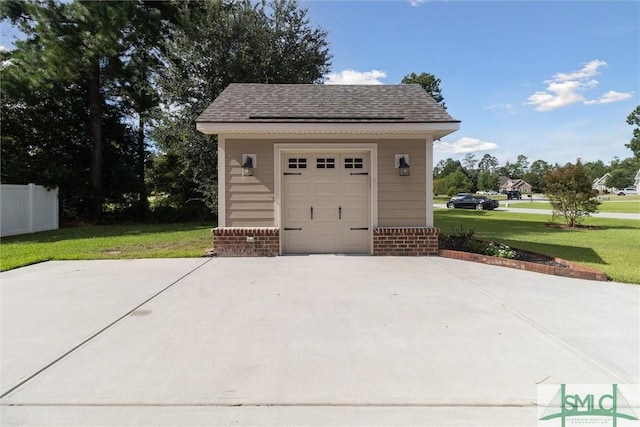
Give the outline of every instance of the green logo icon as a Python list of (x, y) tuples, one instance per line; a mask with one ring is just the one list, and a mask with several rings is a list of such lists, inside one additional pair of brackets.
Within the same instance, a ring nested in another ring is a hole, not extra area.
[(613, 384), (610, 392), (593, 393), (583, 389), (586, 387), (579, 388), (580, 392), (567, 393), (567, 384), (561, 384), (559, 389), (551, 401), (546, 407), (539, 420), (544, 421), (556, 419), (560, 419), (562, 427), (565, 427), (567, 419), (573, 417), (593, 418), (596, 417), (609, 417), (614, 427), (617, 427), (617, 423), (619, 419), (637, 421), (638, 419), (632, 407), (620, 391), (617, 384)]

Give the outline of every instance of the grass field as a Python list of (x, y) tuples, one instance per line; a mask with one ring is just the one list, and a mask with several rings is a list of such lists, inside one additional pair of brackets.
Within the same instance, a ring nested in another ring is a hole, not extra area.
[[(640, 214), (640, 199), (636, 200), (625, 200), (621, 201), (617, 200), (606, 201), (602, 201), (598, 208), (598, 212), (627, 213), (635, 213)], [(551, 209), (551, 205), (547, 202), (524, 202), (520, 203), (510, 203), (509, 208), (520, 208), (543, 209)]]
[(190, 257), (201, 257), (204, 251), (212, 246), (212, 239), (210, 229), (216, 225), (183, 224), (128, 224), (130, 225), (84, 226), (3, 238), (0, 245), (0, 271), (48, 260), (111, 259), (134, 258)]
[[(599, 212), (626, 213), (636, 213), (640, 214), (640, 196), (622, 196), (610, 195), (605, 197), (610, 200), (602, 200), (598, 208)], [(515, 201), (506, 200), (506, 197), (502, 195), (496, 196), (486, 196), (500, 201), (501, 206), (505, 207), (505, 203), (509, 203), (509, 208), (550, 209), (552, 208), (548, 202), (543, 202)], [(444, 204), (450, 200), (450, 196), (434, 196), (434, 204)]]
[[(435, 209), (435, 225), (445, 233), (451, 232), (452, 228), (474, 229), (477, 237), (501, 242), (517, 247), (559, 257), (604, 271), (615, 281), (640, 284), (640, 270), (638, 263), (640, 256), (640, 221), (599, 218), (587, 218), (584, 225), (597, 225), (607, 227), (603, 229), (566, 230), (546, 227), (549, 218), (545, 215), (527, 214), (513, 212)], [(110, 259), (133, 258), (182, 257), (200, 257), (206, 249), (212, 246), (210, 229), (216, 224), (131, 224), (112, 226), (85, 226), (11, 237), (3, 238), (0, 245), (0, 271), (48, 260)]]
[(450, 233), (453, 228), (474, 229), (478, 238), (498, 241), (512, 246), (562, 258), (606, 272), (612, 280), (628, 283), (640, 284), (640, 221), (602, 218), (586, 218), (584, 225), (602, 226), (606, 229), (591, 229), (569, 230), (546, 227), (549, 217), (537, 214), (525, 214), (513, 212), (435, 209), (435, 225), (445, 233)]

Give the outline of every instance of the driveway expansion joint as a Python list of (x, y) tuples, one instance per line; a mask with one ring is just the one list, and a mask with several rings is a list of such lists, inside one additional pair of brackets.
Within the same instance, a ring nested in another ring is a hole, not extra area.
[[(451, 273), (456, 275), (466, 284), (495, 302), (498, 305), (537, 330), (545, 336), (557, 343), (583, 360), (602, 370), (608, 374), (618, 379), (619, 383), (625, 383), (634, 382), (622, 377), (603, 363), (585, 354), (585, 353), (556, 335), (528, 316), (505, 303), (475, 283), (463, 274), (451, 271)], [(541, 383), (547, 379), (546, 377)]]
[(178, 407), (284, 407), (292, 408), (293, 407), (312, 407), (327, 408), (334, 407), (357, 408), (363, 407), (370, 408), (489, 408), (528, 408), (537, 406), (536, 402), (518, 403), (474, 403), (468, 402), (454, 403), (450, 402), (434, 403), (349, 403), (331, 402), (319, 403), (306, 402), (289, 403), (285, 402), (279, 403), (256, 402), (242, 403), (225, 403), (203, 402), (179, 403), (62, 403), (0, 403), (0, 407), (104, 407), (110, 407), (114, 408), (125, 407), (165, 407), (167, 408)]
[(174, 281), (126, 313), (82, 341), (78, 344), (38, 370), (34, 373), (29, 375), (5, 392), (0, 395), (0, 399), (4, 398), (33, 379), (85, 345), (108, 330), (157, 297), (174, 286), (181, 281), (211, 261), (210, 257)]

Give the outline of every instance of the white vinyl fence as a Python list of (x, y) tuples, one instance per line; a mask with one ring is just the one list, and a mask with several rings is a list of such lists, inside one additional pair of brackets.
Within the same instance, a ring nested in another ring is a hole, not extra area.
[(59, 220), (58, 189), (48, 190), (44, 186), (32, 184), (23, 185), (1, 184), (0, 189), (0, 237), (58, 229)]

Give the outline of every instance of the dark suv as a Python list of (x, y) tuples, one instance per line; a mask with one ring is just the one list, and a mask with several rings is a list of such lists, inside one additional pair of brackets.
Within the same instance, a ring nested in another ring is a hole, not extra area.
[(508, 200), (515, 199), (521, 199), (522, 197), (520, 191), (514, 190), (510, 191), (508, 191), (506, 192), (507, 198)]

